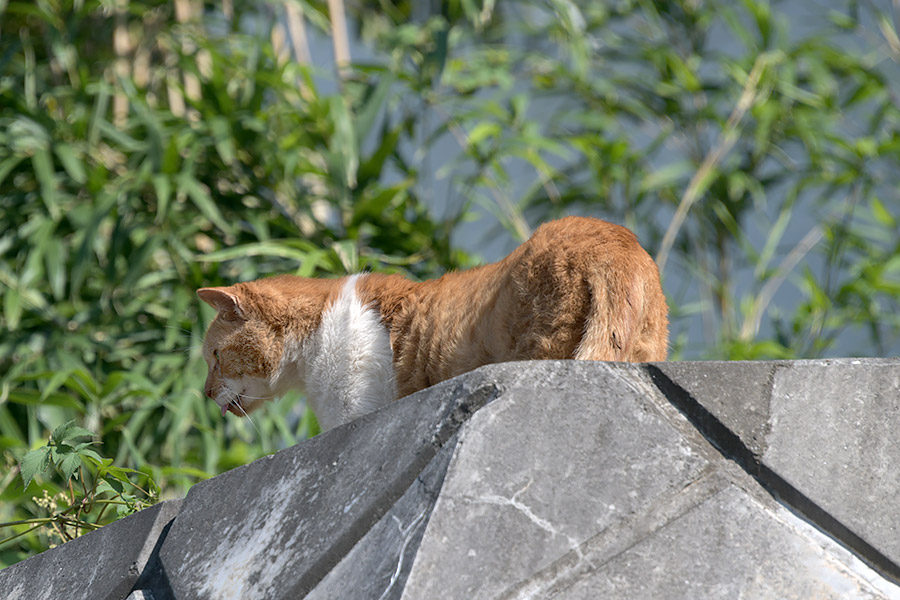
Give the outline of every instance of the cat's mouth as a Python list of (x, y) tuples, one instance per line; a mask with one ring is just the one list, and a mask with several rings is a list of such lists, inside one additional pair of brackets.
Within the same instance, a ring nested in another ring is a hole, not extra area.
[(228, 411), (235, 415), (240, 417), (245, 415), (246, 413), (242, 406), (240, 397), (226, 404), (221, 406), (221, 415), (223, 418)]

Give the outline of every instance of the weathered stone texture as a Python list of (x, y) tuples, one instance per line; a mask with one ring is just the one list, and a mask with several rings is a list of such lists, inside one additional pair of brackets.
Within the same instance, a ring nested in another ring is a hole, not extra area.
[(823, 361), (671, 363), (636, 365), (566, 361), (513, 363), (486, 367), (419, 393), (343, 427), (195, 486), (183, 501), (156, 507), (0, 572), (0, 598), (138, 598), (158, 600), (215, 598), (412, 599), (453, 598), (900, 598), (900, 539), (896, 527), (900, 506), (900, 445), (894, 441), (900, 420), (900, 361), (847, 359)]

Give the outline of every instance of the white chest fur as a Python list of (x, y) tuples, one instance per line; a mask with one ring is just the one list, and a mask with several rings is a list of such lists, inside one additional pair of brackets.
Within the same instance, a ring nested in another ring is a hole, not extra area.
[(374, 410), (396, 399), (396, 389), (389, 333), (374, 308), (363, 306), (356, 293), (357, 279), (366, 275), (354, 275), (347, 279), (338, 298), (323, 314), (320, 326), (301, 345), (300, 351), (307, 398), (323, 430), (330, 429)]

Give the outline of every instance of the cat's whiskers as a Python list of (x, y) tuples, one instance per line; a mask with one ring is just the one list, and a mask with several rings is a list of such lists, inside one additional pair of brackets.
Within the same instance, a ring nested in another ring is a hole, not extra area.
[(247, 419), (251, 424), (252, 427), (255, 431), (258, 436), (262, 435), (252, 420), (252, 419), (243, 407), (241, 401), (241, 395), (238, 395), (237, 399), (234, 403), (240, 411)]
[(202, 350), (203, 347), (202, 344), (197, 344), (195, 345), (185, 346), (173, 348), (171, 351), (176, 352), (187, 354), (197, 350)]
[(244, 393), (242, 393), (238, 395), (241, 399), (242, 398), (253, 400), (270, 400), (273, 398), (271, 397), (261, 397), (251, 396)]
[(258, 436), (262, 434), (261, 433), (243, 406), (241, 401), (243, 398), (252, 399), (256, 399), (226, 388), (224, 391), (227, 393), (228, 403), (224, 406), (235, 406), (248, 420)]

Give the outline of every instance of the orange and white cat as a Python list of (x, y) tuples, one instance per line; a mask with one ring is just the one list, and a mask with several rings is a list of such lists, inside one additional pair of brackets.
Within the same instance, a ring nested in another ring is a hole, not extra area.
[(205, 338), (204, 353), (209, 369), (204, 392), (226, 412), (242, 415), (290, 389), (303, 389), (323, 431), (340, 425), (408, 394), (489, 363), (535, 359), (578, 359), (620, 361), (665, 361), (668, 343), (667, 308), (656, 265), (629, 230), (594, 218), (568, 217), (542, 225), (529, 240), (499, 262), (417, 283), (396, 275), (360, 274), (338, 279), (314, 279), (283, 275), (234, 285), (197, 290), (200, 298), (218, 310)]

